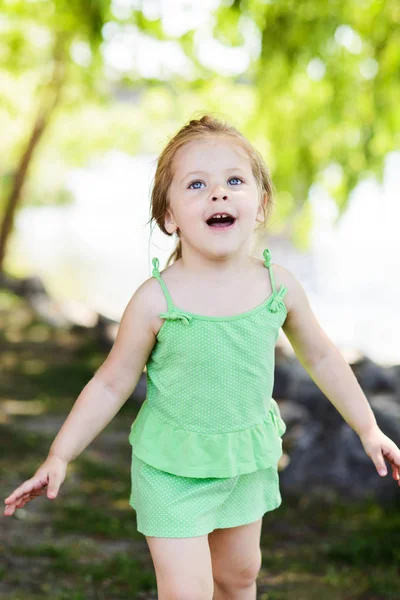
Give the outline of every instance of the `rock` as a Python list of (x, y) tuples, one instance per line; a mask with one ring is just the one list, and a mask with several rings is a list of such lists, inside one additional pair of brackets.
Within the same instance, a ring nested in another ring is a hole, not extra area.
[[(386, 461), (388, 474), (385, 478), (379, 475), (373, 462), (366, 453), (358, 435), (344, 420), (340, 413), (322, 392), (300, 364), (291, 369), (287, 390), (287, 400), (280, 400), (279, 405), (282, 417), (288, 427), (283, 437), (283, 449), (289, 456), (286, 466), (280, 471), (281, 494), (322, 498), (330, 502), (339, 497), (344, 500), (360, 500), (372, 497), (384, 504), (390, 504), (399, 498), (399, 488), (392, 476), (391, 465)], [(396, 379), (392, 374), (386, 378), (386, 373), (370, 361), (365, 361), (361, 379), (365, 387), (364, 392), (368, 399), (378, 424), (382, 431), (400, 447), (400, 404), (395, 394), (387, 391), (395, 389), (392, 382)], [(385, 389), (387, 393), (374, 395), (368, 386), (374, 390)]]
[(362, 389), (374, 393), (387, 393), (396, 394), (398, 390), (399, 376), (394, 367), (382, 367), (371, 360), (367, 357), (363, 356), (361, 359), (351, 364), (351, 367)]

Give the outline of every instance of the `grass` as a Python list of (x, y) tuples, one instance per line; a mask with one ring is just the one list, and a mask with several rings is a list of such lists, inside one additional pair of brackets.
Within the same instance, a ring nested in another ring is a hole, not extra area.
[[(128, 440), (130, 426), (139, 408), (133, 401), (128, 401), (102, 434), (68, 467), (67, 476), (56, 500), (39, 497), (11, 517), (2, 517), (0, 532), (0, 597), (4, 600), (91, 600), (156, 598), (156, 581), (153, 565), (144, 536), (137, 531), (135, 513), (129, 505), (131, 451)], [(283, 490), (283, 504), (276, 510), (264, 515), (261, 542), (263, 561), (257, 584), (258, 600), (398, 600), (400, 596), (400, 518), (398, 507), (390, 510), (371, 501), (349, 505), (339, 502), (331, 506), (312, 502), (307, 498), (287, 498)], [(44, 459), (57, 431), (54, 422), (62, 423), (82, 388), (105, 357), (89, 335), (53, 329), (35, 320), (24, 303), (8, 294), (0, 316), (0, 368), (4, 382), (0, 391), (0, 476), (4, 498), (23, 481), (31, 476)], [(9, 413), (10, 399), (16, 406), (28, 406), (26, 414)], [(40, 413), (29, 413), (29, 405), (39, 401)]]

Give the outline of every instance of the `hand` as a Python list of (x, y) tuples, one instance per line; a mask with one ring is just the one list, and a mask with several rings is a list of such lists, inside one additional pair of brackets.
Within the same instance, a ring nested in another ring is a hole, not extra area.
[(398, 485), (400, 486), (400, 450), (394, 442), (382, 432), (378, 426), (376, 426), (366, 433), (359, 435), (362, 444), (366, 453), (374, 463), (378, 472), (382, 476), (387, 476), (387, 470), (385, 462), (385, 457), (391, 465), (393, 478), (398, 481)]
[(47, 497), (51, 499), (57, 496), (59, 489), (65, 478), (68, 463), (63, 459), (54, 455), (49, 455), (45, 461), (31, 478), (27, 480), (12, 492), (4, 501), (6, 505), (4, 512), (4, 516), (11, 516), (15, 512), (16, 508), (21, 508), (27, 503), (37, 496), (43, 496), (47, 493)]

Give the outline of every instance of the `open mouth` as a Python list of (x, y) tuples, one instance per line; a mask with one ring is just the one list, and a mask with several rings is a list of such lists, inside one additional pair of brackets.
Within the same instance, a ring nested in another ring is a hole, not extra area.
[(218, 229), (227, 229), (232, 227), (237, 219), (226, 213), (219, 213), (221, 214), (216, 214), (210, 217), (206, 222), (211, 228)]

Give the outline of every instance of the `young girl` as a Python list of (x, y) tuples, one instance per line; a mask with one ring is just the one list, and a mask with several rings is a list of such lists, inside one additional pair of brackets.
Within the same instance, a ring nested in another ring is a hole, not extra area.
[(400, 449), (378, 428), (372, 410), (348, 364), (321, 328), (312, 311), (302, 285), (287, 268), (271, 262), (270, 250), (265, 248), (262, 261), (249, 254), (254, 227), (265, 222), (272, 205), (272, 186), (269, 173), (258, 151), (233, 127), (207, 115), (189, 122), (169, 141), (158, 160), (151, 200), (152, 218), (166, 235), (176, 235), (179, 241), (166, 269), (160, 271), (158, 257), (153, 258), (153, 276), (142, 283), (131, 298), (123, 314), (116, 340), (107, 358), (82, 391), (50, 449), (48, 456), (32, 478), (24, 482), (6, 500), (5, 515), (11, 515), (39, 494), (55, 499), (65, 478), (67, 467), (112, 420), (134, 389), (145, 366), (147, 375), (147, 396), (131, 428), (129, 439), (132, 449), (132, 490), (129, 503), (136, 511), (138, 530), (146, 536), (156, 573), (159, 600), (183, 598), (248, 600), (256, 598), (256, 579), (261, 566), (260, 536), (263, 514), (281, 505), (277, 465), (282, 452), (282, 436), (286, 428), (276, 401), (272, 398), (275, 344), (281, 326), (305, 369), (359, 437), (364, 449), (381, 475), (387, 475), (384, 457), (390, 462), (394, 479), (399, 481)]

